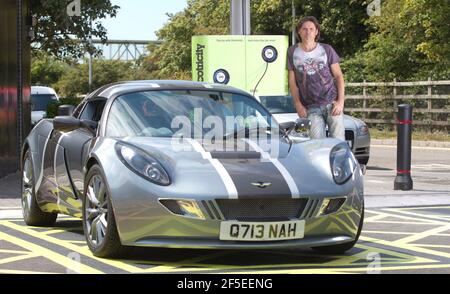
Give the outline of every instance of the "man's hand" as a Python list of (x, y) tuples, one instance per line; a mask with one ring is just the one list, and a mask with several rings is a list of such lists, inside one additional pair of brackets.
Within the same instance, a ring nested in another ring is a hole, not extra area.
[(337, 116), (343, 114), (344, 108), (344, 99), (333, 102), (332, 116)]
[(307, 110), (303, 105), (301, 105), (297, 107), (297, 112), (300, 118), (307, 118), (308, 115)]

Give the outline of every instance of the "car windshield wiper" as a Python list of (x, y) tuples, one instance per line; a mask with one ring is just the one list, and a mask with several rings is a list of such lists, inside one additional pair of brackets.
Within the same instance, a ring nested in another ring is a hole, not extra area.
[(246, 137), (247, 136), (252, 132), (256, 131), (260, 132), (261, 131), (270, 131), (273, 129), (269, 126), (265, 127), (256, 127), (250, 128), (246, 127), (236, 130), (232, 133), (229, 133), (223, 136), (224, 141), (225, 140), (231, 138), (235, 138), (240, 134), (243, 132), (245, 132), (244, 136)]

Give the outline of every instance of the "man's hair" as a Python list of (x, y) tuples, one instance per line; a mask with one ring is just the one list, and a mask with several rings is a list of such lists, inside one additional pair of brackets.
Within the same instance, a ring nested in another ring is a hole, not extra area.
[(316, 17), (312, 16), (307, 16), (303, 18), (302, 18), (297, 25), (296, 30), (297, 36), (300, 42), (301, 40), (301, 38), (299, 32), (304, 23), (308, 22), (312, 22), (315, 26), (318, 31), (318, 33), (315, 39), (316, 42), (319, 41), (320, 37), (320, 31), (321, 29), (320, 24)]

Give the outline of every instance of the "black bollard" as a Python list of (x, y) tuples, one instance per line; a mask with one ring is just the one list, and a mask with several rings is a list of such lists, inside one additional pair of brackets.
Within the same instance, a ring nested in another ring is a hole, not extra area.
[(411, 152), (412, 116), (412, 106), (407, 104), (402, 104), (398, 106), (397, 125), (397, 175), (395, 179), (394, 186), (394, 190), (400, 190), (407, 191), (413, 189), (413, 182), (411, 176)]

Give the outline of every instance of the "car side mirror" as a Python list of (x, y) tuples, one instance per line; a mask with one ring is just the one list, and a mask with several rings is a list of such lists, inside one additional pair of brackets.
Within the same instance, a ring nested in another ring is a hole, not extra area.
[(286, 131), (287, 132), (295, 131), (298, 132), (303, 132), (309, 130), (311, 126), (311, 122), (309, 119), (305, 118), (299, 118), (294, 122), (291, 121), (282, 123), (279, 124), (280, 128)]
[(311, 122), (309, 119), (305, 118), (300, 118), (295, 122), (295, 126), (294, 128), (296, 132), (301, 132), (308, 131), (311, 127)]
[(59, 116), (70, 116), (72, 115), (75, 108), (75, 106), (71, 105), (61, 105), (58, 107), (57, 114)]
[(87, 130), (93, 134), (95, 137), (97, 131), (98, 123), (94, 121), (88, 120), (82, 120), (75, 118), (71, 116), (58, 116), (54, 118), (53, 123), (54, 129), (58, 131), (65, 132), (69, 132), (82, 128)]
[(58, 116), (53, 119), (53, 126), (55, 130), (65, 132), (70, 132), (77, 129), (81, 127), (81, 121), (78, 119), (71, 116)]

